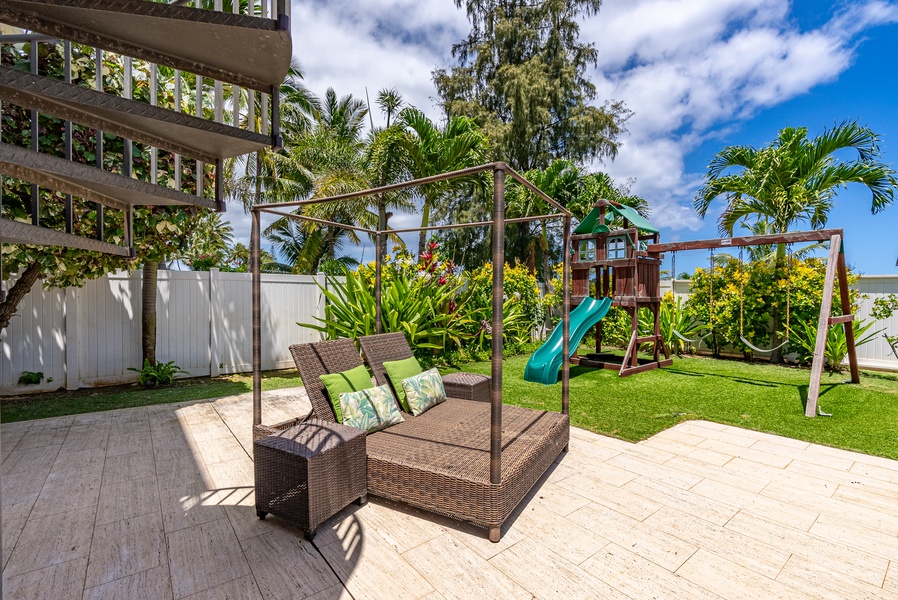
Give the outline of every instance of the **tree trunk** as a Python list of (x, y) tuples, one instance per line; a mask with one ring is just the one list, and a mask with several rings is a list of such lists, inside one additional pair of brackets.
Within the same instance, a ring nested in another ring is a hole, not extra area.
[[(422, 208), (422, 216), (421, 227), (429, 227), (429, 219), (431, 207), (429, 200), (425, 198)], [(425, 250), (426, 240), (428, 231), (421, 231), (419, 235), (418, 254), (418, 258)]]
[(16, 312), (18, 305), (25, 296), (32, 288), (35, 283), (42, 278), (41, 269), (40, 264), (36, 261), (29, 264), (15, 283), (7, 293), (6, 298), (0, 305), (0, 331), (3, 331), (8, 325), (12, 317)]
[(159, 261), (146, 261), (143, 268), (142, 293), (142, 357), (143, 361), (149, 360), (152, 365), (156, 365), (156, 332), (157, 316), (156, 312), (157, 284), (157, 277), (159, 265)]

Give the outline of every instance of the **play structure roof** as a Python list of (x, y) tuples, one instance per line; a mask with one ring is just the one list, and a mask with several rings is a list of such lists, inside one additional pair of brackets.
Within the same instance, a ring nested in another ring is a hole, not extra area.
[(628, 221), (640, 231), (650, 233), (659, 233), (658, 229), (652, 225), (643, 217), (632, 208), (624, 205), (608, 204), (604, 206), (597, 206), (589, 213), (575, 230), (574, 234), (579, 234), (602, 233), (608, 231), (600, 222), (600, 216), (603, 208), (606, 208), (618, 216)]

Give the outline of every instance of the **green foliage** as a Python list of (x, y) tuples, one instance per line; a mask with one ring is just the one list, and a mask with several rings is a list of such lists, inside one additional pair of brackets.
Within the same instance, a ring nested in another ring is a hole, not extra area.
[[(458, 296), (464, 281), (454, 275), (454, 265), (439, 260), (436, 244), (432, 242), (419, 263), (413, 262), (408, 252), (400, 252), (385, 262), (383, 270), (381, 326), (384, 333), (403, 332), (417, 354), (423, 356), (461, 346), (463, 338), (467, 338), (469, 319), (464, 315)], [(316, 317), (318, 324), (300, 323), (298, 324), (324, 333), (327, 339), (355, 338), (376, 333), (375, 273), (373, 262), (354, 272), (343, 269), (344, 281), (329, 276), (322, 290), (327, 300), (324, 319)]]
[(176, 375), (181, 374), (190, 374), (183, 370), (172, 361), (164, 362), (157, 362), (154, 366), (148, 358), (141, 369), (135, 368), (128, 368), (128, 370), (139, 373), (138, 385), (149, 389), (172, 384)]
[[(785, 232), (798, 223), (807, 223), (813, 228), (825, 227), (837, 191), (849, 183), (864, 184), (872, 194), (871, 210), (875, 214), (891, 204), (898, 181), (895, 171), (882, 161), (878, 134), (856, 122), (844, 121), (810, 141), (807, 137), (807, 128), (784, 128), (770, 144), (759, 149), (749, 146), (729, 146), (717, 153), (709, 164), (704, 185), (695, 196), (694, 206), (703, 218), (713, 201), (722, 196), (728, 204), (718, 220), (720, 232), (732, 236), (735, 225), (741, 221), (750, 225), (763, 221), (770, 233)], [(833, 155), (841, 150), (854, 150), (858, 156), (852, 160), (836, 161)]]
[(596, 107), (596, 90), (585, 74), (596, 64), (597, 53), (593, 45), (579, 42), (579, 19), (598, 12), (600, 0), (574, 0), (569, 2), (487, 1), (455, 0), (458, 7), (465, 6), (472, 28), (470, 34), (452, 50), (459, 63), (449, 70), (437, 69), (432, 75), (445, 114), (470, 116), (486, 130), (497, 149), (498, 158), (521, 170), (544, 168), (557, 158), (580, 162), (616, 154), (618, 137), (630, 112), (619, 102), (607, 103), (601, 108)]
[[(668, 350), (679, 355), (685, 352), (689, 343), (677, 336), (675, 332), (688, 339), (697, 339), (703, 327), (700, 321), (686, 312), (679, 297), (674, 302), (674, 295), (668, 292), (664, 297), (660, 306), (659, 319), (660, 330)], [(639, 315), (639, 329), (642, 335), (648, 335), (654, 331), (654, 321), (651, 311), (642, 308)]]
[[(546, 309), (540, 298), (539, 287), (535, 276), (523, 265), (517, 264), (513, 267), (506, 263), (503, 272), (504, 303), (503, 308), (503, 336), (513, 351), (526, 341), (535, 327), (539, 326), (546, 317)], [(491, 262), (469, 273), (466, 301), (464, 303), (471, 319), (480, 326), (473, 334), (482, 341), (477, 345), (485, 347), (482, 340), (489, 339), (488, 331), (492, 317), (492, 286), (493, 270)]]
[[(781, 264), (776, 261), (761, 261), (742, 264), (738, 259), (725, 255), (717, 255), (713, 271), (713, 303), (711, 296), (712, 277), (708, 269), (697, 268), (692, 278), (692, 293), (684, 306), (685, 313), (704, 325), (712, 334), (704, 341), (716, 353), (724, 346), (731, 345), (749, 356), (752, 352), (740, 340), (740, 313), (742, 324), (741, 331), (745, 338), (759, 346), (769, 346), (773, 337), (773, 325), (778, 322), (782, 328), (778, 333), (782, 336), (788, 336), (793, 347), (799, 342), (794, 330), (800, 322), (815, 322), (819, 315), (826, 269), (825, 261), (817, 258), (798, 259), (793, 256), (784, 258)], [(833, 315), (842, 314), (838, 290), (833, 301)], [(853, 307), (857, 298), (857, 290), (850, 290)], [(849, 273), (849, 284), (857, 280), (856, 275)], [(787, 320), (792, 331), (786, 331)]]
[(18, 384), (23, 385), (33, 385), (41, 383), (44, 377), (44, 372), (39, 372), (23, 371), (20, 375), (18, 379)]
[[(14, 274), (32, 263), (40, 264), (45, 285), (55, 287), (80, 286), (86, 280), (117, 270), (134, 270), (142, 259), (163, 260), (176, 256), (189, 242), (196, 218), (203, 211), (190, 207), (135, 207), (134, 216), (135, 247), (138, 261), (78, 249), (24, 245), (3, 245), (3, 273)], [(2, 212), (4, 218), (30, 220), (31, 184), (4, 176)], [(12, 104), (5, 104), (2, 115), (3, 142), (22, 147), (31, 146), (30, 112)], [(39, 115), (39, 152), (62, 157), (65, 125), (61, 119)], [(65, 219), (63, 195), (41, 187), (39, 218), (43, 226), (63, 231)], [(72, 68), (74, 84), (93, 88), (96, 76), (92, 48), (72, 44)], [(89, 164), (96, 163), (97, 147), (95, 130), (73, 124), (73, 160)], [(73, 201), (74, 233), (86, 237), (97, 237), (97, 220), (96, 205), (76, 197)], [(58, 79), (63, 79), (63, 46), (41, 43), (39, 47), (39, 73)], [(105, 92), (121, 94), (123, 90), (123, 68), (120, 56), (105, 52), (101, 75)], [(103, 168), (113, 172), (124, 173), (124, 139), (105, 134)], [(105, 241), (120, 244), (124, 239), (123, 211), (108, 209), (105, 213)], [(149, 65), (136, 60), (133, 96), (138, 101), (149, 102), (150, 88)], [(133, 143), (133, 178), (150, 181), (149, 146)], [(27, 71), (30, 44), (2, 46), (3, 63)], [(175, 169), (173, 155), (159, 151), (157, 176), (160, 185), (174, 187)], [(158, 104), (172, 108), (174, 89), (172, 71), (160, 69)], [(185, 193), (195, 193), (197, 177), (193, 161), (184, 160), (182, 164), (181, 179)], [(192, 76), (184, 74), (181, 112), (196, 112), (191, 103), (195, 96), (187, 91), (194, 82)], [(211, 167), (200, 176), (207, 195), (214, 185)]]
[[(382, 272), (382, 332), (404, 332), (419, 358), (432, 360), (435, 354), (448, 358), (460, 352), (469, 356), (479, 355), (490, 348), (492, 336), (492, 269), (489, 263), (471, 273), (459, 272), (453, 262), (442, 259), (437, 241), (431, 241), (417, 263), (406, 250), (397, 250), (393, 256), (386, 256)], [(323, 291), (326, 296), (325, 318), (314, 324), (298, 324), (324, 333), (327, 339), (345, 337), (354, 338), (375, 333), (375, 266), (373, 261), (353, 272), (344, 271), (345, 281), (330, 276)], [(513, 267), (505, 266), (504, 274), (506, 295), (503, 306), (503, 341), (506, 352), (514, 353), (530, 342), (531, 333), (544, 317), (544, 309), (535, 277), (520, 265)]]
[[(835, 372), (841, 372), (842, 368), (841, 364), (848, 353), (847, 339), (843, 325), (837, 325), (828, 328), (828, 333), (824, 352), (825, 366), (828, 370)], [(799, 322), (793, 339), (798, 341), (796, 348), (801, 362), (808, 363), (812, 361), (816, 345), (817, 329), (817, 320)], [(855, 340), (855, 348), (867, 343), (874, 339), (883, 329), (868, 333), (876, 322), (860, 320), (852, 322)]]

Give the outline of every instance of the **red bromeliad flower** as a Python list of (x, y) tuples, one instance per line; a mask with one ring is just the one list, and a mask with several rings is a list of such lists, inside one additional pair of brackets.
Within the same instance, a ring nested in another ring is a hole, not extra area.
[(448, 279), (447, 278), (445, 275), (443, 275), (439, 277), (438, 282), (439, 285), (445, 285), (448, 283)]

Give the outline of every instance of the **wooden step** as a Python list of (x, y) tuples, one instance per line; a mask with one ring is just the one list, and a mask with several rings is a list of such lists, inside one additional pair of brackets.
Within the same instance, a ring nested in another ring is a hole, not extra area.
[(218, 204), (212, 199), (188, 194), (136, 179), (123, 176), (80, 163), (36, 152), (0, 142), (0, 173), (114, 208), (124, 210), (137, 205), (192, 205), (215, 209)]
[(3, 0), (0, 4), (0, 22), (166, 66), (245, 87), (269, 93), (280, 85), (288, 73), (292, 52), (288, 18), (269, 19), (142, 0)]
[(60, 246), (104, 253), (125, 257), (132, 256), (131, 250), (126, 247), (120, 246), (95, 239), (84, 237), (8, 219), (0, 219), (0, 242), (14, 244), (31, 244), (45, 246)]
[(38, 75), (34, 75), (6, 66), (0, 66), (0, 100), (7, 101), (22, 107), (77, 123), (178, 154), (189, 156), (207, 163), (256, 151), (272, 144), (271, 138), (257, 133), (121, 97)]

